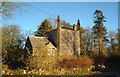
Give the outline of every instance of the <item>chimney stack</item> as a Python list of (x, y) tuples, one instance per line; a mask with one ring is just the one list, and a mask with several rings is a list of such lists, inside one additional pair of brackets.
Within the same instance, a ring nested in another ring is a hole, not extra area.
[(80, 22), (79, 18), (77, 24), (79, 31), (79, 37), (80, 41), (79, 39), (80, 49), (78, 53), (80, 57), (81, 54), (82, 52), (82, 45), (81, 36), (82, 38), (80, 26)]
[(74, 23), (73, 30), (76, 31), (77, 31), (77, 27)]
[(80, 20), (78, 19), (77, 25), (80, 26)]
[(60, 38), (61, 34), (61, 30), (60, 32), (61, 28), (61, 24), (59, 15), (58, 14), (57, 23), (57, 52), (59, 57), (60, 55), (60, 39), (61, 37)]

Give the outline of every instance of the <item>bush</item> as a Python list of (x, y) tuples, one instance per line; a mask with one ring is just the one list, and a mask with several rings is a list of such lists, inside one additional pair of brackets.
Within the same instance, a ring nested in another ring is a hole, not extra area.
[(94, 52), (91, 56), (94, 61), (94, 63), (96, 66), (100, 64), (100, 65), (105, 64), (105, 62), (109, 56), (108, 55), (106, 52), (102, 52), (100, 56), (98, 52)]
[(106, 61), (105, 64), (106, 64), (108, 68), (117, 68), (115, 67), (120, 68), (119, 64), (120, 66), (120, 52), (118, 51), (112, 51), (108, 53), (109, 55), (109, 56)]
[(88, 57), (87, 56), (83, 56), (81, 57), (77, 57), (65, 58), (62, 60), (58, 62), (57, 67), (64, 68), (88, 68), (93, 65), (93, 61)]
[(28, 68), (31, 70), (32, 69), (49, 69), (54, 68), (54, 66), (56, 62), (55, 57), (57, 55), (51, 55), (53, 54), (49, 55), (51, 52), (48, 52), (48, 51), (44, 45), (43, 46), (39, 46), (39, 48), (35, 48), (33, 52), (35, 52), (30, 56)]
[(9, 69), (13, 69), (11, 70), (16, 69), (22, 68), (21, 69), (25, 67), (26, 67), (26, 65), (24, 55), (24, 50), (22, 49), (14, 49), (10, 51), (9, 51), (6, 56), (5, 64), (7, 64)]

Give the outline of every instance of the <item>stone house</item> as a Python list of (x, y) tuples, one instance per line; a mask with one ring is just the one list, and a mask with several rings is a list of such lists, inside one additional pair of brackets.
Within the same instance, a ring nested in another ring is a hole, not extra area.
[(59, 16), (58, 15), (57, 24), (57, 28), (49, 32), (47, 32), (46, 37), (31, 36), (30, 35), (27, 39), (26, 43), (25, 48), (31, 52), (32, 53), (34, 53), (35, 49), (36, 48), (41, 46), (42, 45), (46, 46), (44, 47), (49, 51), (47, 52), (52, 51), (53, 53), (55, 52), (59, 53), (57, 54), (61, 56), (66, 56), (75, 55), (77, 56), (81, 54), (81, 34), (80, 29), (83, 27), (80, 27), (80, 24), (79, 19), (77, 25), (68, 25), (70, 26), (64, 25), (65, 26), (61, 25), (61, 24)]
[(45, 37), (29, 36), (28, 36), (25, 46), (26, 50), (30, 52), (31, 54), (36, 53), (37, 53), (37, 50), (35, 49), (45, 47), (42, 49), (46, 50), (45, 49), (49, 52), (52, 53), (50, 52), (55, 52), (56, 51), (56, 47), (54, 47), (54, 45)]

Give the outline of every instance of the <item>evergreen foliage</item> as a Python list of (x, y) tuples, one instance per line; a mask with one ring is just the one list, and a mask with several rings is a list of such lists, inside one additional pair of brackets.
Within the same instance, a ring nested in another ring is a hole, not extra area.
[(51, 31), (53, 29), (51, 25), (49, 20), (45, 19), (41, 24), (36, 32), (35, 31), (35, 36), (40, 36), (44, 37), (45, 36), (47, 32)]
[[(106, 38), (107, 30), (104, 25), (103, 23), (106, 22), (103, 12), (99, 10), (96, 10), (93, 15), (94, 15), (94, 19), (95, 17), (94, 22), (95, 24), (92, 29), (93, 31), (94, 45), (95, 49), (97, 49), (98, 52), (99, 50), (99, 53), (103, 51), (104, 49), (105, 51), (106, 45), (106, 41), (108, 41)], [(95, 50), (93, 50), (95, 51), (97, 51)]]

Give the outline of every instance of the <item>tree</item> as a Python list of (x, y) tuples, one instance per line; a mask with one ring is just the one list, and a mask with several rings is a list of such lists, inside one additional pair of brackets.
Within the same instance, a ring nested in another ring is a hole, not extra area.
[[(98, 10), (96, 10), (93, 15), (94, 15), (94, 19), (95, 17), (94, 22), (95, 24), (92, 29), (93, 31), (93, 33), (94, 37), (93, 35), (94, 39), (94, 45), (98, 47), (99, 51), (103, 51), (101, 49), (102, 45), (106, 40), (107, 42), (106, 38), (107, 30), (103, 24), (103, 22), (106, 22), (105, 18), (102, 11)], [(104, 46), (105, 46), (105, 45), (104, 44)]]
[(20, 13), (22, 9), (23, 12), (23, 6), (24, 8), (25, 4), (16, 2), (0, 2), (1, 5), (0, 6), (1, 11), (0, 9), (0, 14), (3, 18), (7, 19), (8, 18), (13, 18), (13, 16), (17, 13), (21, 14)]
[(50, 17), (46, 19), (49, 21), (50, 21), (51, 26), (55, 29), (57, 26), (56, 18), (54, 18)]
[(61, 20), (61, 25), (68, 26), (70, 26), (70, 23), (65, 21), (66, 20)]
[[(93, 15), (94, 15), (94, 24), (95, 24), (92, 29), (93, 31), (94, 45), (94, 51), (97, 51), (99, 56), (99, 58), (100, 59), (101, 56), (102, 58), (102, 54), (104, 50), (105, 52), (107, 50), (106, 45), (108, 43), (105, 43), (109, 40), (106, 39), (107, 30), (104, 25), (103, 23), (107, 21), (104, 19), (106, 19), (102, 11), (98, 10), (96, 10)], [(98, 62), (102, 61), (102, 60), (98, 60), (100, 61)]]
[(14, 49), (18, 49), (23, 48), (23, 42), (24, 38), (22, 33), (21, 32), (20, 27), (17, 25), (8, 25), (4, 26), (0, 29), (2, 29), (2, 53), (3, 61), (5, 61), (6, 56), (7, 56), (9, 51), (13, 51)]
[(34, 34), (35, 33), (31, 30), (27, 30), (26, 32), (25, 30), (24, 37), (28, 38), (26, 37), (30, 36), (33, 36)]
[(47, 32), (51, 31), (53, 29), (50, 23), (50, 20), (49, 22), (46, 18), (41, 24), (38, 29), (39, 30), (35, 32), (35, 36), (40, 36), (44, 37), (45, 36)]
[(82, 45), (84, 49), (83, 50), (85, 53), (86, 54), (89, 56), (90, 56), (90, 52), (92, 51), (92, 32), (91, 28), (89, 28), (85, 30), (84, 31), (82, 34)]
[(115, 36), (118, 34), (113, 31), (110, 31), (109, 29), (108, 33), (109, 43), (109, 51), (115, 51), (116, 47), (114, 46), (116, 45), (115, 41), (117, 41), (117, 37)]
[(109, 41), (108, 46), (109, 50), (108, 55), (109, 55), (107, 59), (106, 64), (109, 64), (113, 66), (107, 66), (111, 68), (114, 67), (120, 67), (116, 64), (120, 64), (120, 55), (119, 46), (120, 48), (119, 43), (119, 37), (120, 37), (118, 32), (112, 31), (108, 31), (108, 37)]

